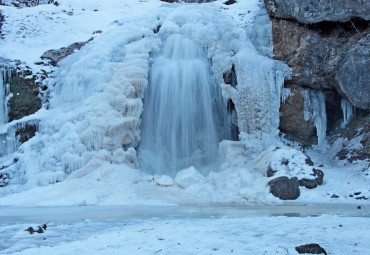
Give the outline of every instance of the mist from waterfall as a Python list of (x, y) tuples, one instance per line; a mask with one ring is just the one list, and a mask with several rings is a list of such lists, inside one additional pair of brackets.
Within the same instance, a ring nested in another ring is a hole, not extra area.
[(154, 61), (150, 74), (149, 84), (144, 96), (144, 109), (142, 117), (141, 138), (141, 144), (139, 150), (139, 160), (141, 169), (153, 174), (163, 174), (174, 176), (180, 170), (192, 166), (196, 167), (199, 171), (205, 174), (212, 170), (217, 170), (215, 165), (218, 157), (218, 144), (222, 137), (226, 136), (229, 129), (223, 124), (227, 120), (226, 113), (226, 106), (223, 101), (220, 89), (213, 79), (211, 74), (209, 62), (205, 51), (190, 40), (178, 34), (174, 34), (168, 37), (160, 53)]

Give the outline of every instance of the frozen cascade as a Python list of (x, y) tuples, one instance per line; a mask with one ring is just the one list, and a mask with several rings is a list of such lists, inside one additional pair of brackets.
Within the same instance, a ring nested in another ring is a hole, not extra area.
[(343, 114), (343, 120), (342, 127), (344, 127), (348, 122), (351, 118), (355, 111), (355, 109), (353, 105), (347, 100), (346, 99), (342, 99), (341, 102), (341, 106)]
[(325, 96), (322, 91), (318, 91), (307, 89), (304, 93), (304, 117), (305, 121), (313, 120), (315, 125), (318, 139), (318, 145), (321, 146), (325, 144), (326, 131), (327, 127), (327, 122), (325, 102)]
[(225, 115), (220, 114), (223, 102), (220, 89), (216, 84), (211, 76), (209, 64), (204, 50), (196, 45), (190, 40), (175, 34), (169, 36), (161, 52), (154, 62), (150, 75), (150, 81), (144, 97), (144, 109), (142, 119), (142, 131), (139, 155), (139, 161), (143, 170), (156, 174), (164, 174), (173, 176), (180, 170), (193, 165), (205, 174), (210, 171), (205, 166), (215, 162), (218, 157), (218, 145), (220, 138), (217, 130), (219, 121), (226, 120), (226, 108), (224, 104)]

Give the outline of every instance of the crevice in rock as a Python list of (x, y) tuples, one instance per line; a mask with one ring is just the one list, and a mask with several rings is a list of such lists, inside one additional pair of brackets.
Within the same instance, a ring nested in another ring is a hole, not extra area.
[(223, 73), (223, 79), (225, 83), (226, 84), (230, 85), (235, 88), (237, 85), (237, 78), (235, 70), (235, 65), (233, 64), (231, 69)]

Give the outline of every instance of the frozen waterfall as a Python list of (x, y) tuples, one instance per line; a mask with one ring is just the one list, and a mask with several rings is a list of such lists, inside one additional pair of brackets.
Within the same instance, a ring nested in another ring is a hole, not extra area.
[(205, 174), (211, 170), (217, 170), (206, 167), (218, 161), (218, 144), (221, 138), (220, 129), (225, 130), (222, 124), (226, 119), (226, 106), (223, 102), (220, 89), (214, 81), (211, 75), (209, 63), (204, 50), (196, 45), (190, 40), (176, 34), (169, 36), (159, 55), (154, 61), (150, 74), (149, 86), (146, 90), (144, 98), (144, 109), (142, 118), (141, 139), (139, 154), (139, 160), (142, 170), (155, 174), (164, 174), (174, 176), (179, 170), (193, 165)]

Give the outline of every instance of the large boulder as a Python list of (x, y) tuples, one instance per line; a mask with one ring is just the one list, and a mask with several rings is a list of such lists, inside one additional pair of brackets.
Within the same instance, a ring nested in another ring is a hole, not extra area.
[(264, 0), (270, 15), (277, 18), (297, 21), (297, 22), (306, 24), (317, 23), (324, 21), (346, 22), (355, 17), (370, 20), (370, 1), (366, 0), (309, 0), (311, 1), (303, 0)]
[(322, 254), (327, 255), (327, 253), (320, 245), (315, 243), (310, 243), (312, 244), (307, 244), (295, 247), (296, 251), (300, 254)]
[(282, 200), (293, 200), (297, 199), (300, 195), (299, 183), (297, 177), (291, 178), (284, 176), (273, 179), (268, 184), (270, 187), (270, 193), (276, 197), (277, 197)]

